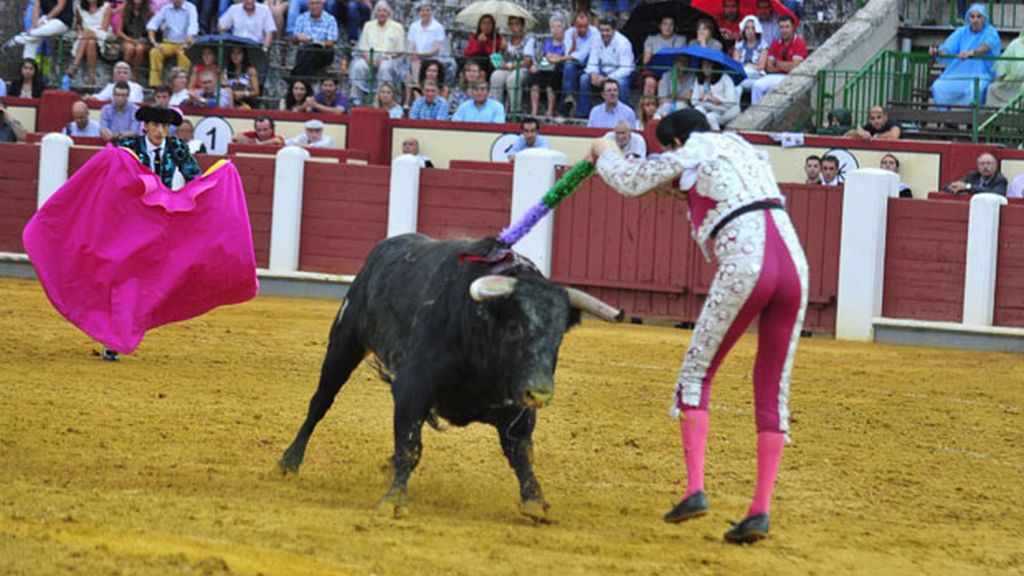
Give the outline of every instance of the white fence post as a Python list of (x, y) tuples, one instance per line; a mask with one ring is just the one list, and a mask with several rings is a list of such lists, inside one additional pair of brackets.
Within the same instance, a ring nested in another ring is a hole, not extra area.
[(975, 326), (991, 326), (993, 321), (996, 280), (996, 270), (998, 258), (998, 240), (1000, 216), (1000, 208), (1008, 203), (1006, 198), (995, 194), (984, 193), (974, 195), (970, 200), (963, 311), (963, 324)]
[[(515, 154), (510, 224), (515, 223), (535, 205), (554, 184), (556, 166), (567, 164), (567, 158), (564, 153), (547, 149), (533, 148)], [(544, 275), (549, 277), (551, 272), (553, 237), (553, 218), (545, 216), (532, 231), (516, 244), (516, 251), (533, 261)]]
[(269, 258), (269, 270), (284, 272), (297, 271), (299, 262), (299, 258), (305, 162), (310, 156), (309, 152), (296, 146), (287, 146), (277, 152), (275, 166), (273, 206)]
[(885, 246), (887, 223), (887, 209), (890, 196), (898, 195), (898, 176), (894, 173), (878, 169), (858, 169), (846, 176), (842, 212), (842, 225), (837, 303), (836, 338), (841, 339), (870, 341), (873, 337), (873, 319), (881, 315), (884, 280)]
[(391, 237), (407, 233), (412, 233), (417, 231), (421, 165), (419, 160), (415, 155), (404, 154), (392, 159), (389, 195), (387, 237)]
[(69, 178), (69, 157), (70, 149), (73, 145), (73, 141), (69, 136), (59, 133), (49, 133), (42, 138), (40, 149), (40, 159), (38, 173), (37, 200), (37, 208), (41, 207)]

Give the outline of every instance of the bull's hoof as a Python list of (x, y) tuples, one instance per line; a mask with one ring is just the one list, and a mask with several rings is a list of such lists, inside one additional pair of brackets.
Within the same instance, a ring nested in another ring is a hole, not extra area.
[(549, 524), (553, 522), (548, 516), (550, 506), (545, 500), (523, 500), (520, 506), (520, 513), (532, 519), (535, 523), (544, 524)]
[(393, 517), (399, 519), (407, 517), (409, 513), (406, 494), (396, 490), (392, 490), (385, 495), (378, 504), (377, 509), (379, 514), (383, 516)]
[(278, 467), (283, 475), (290, 475), (288, 474), (298, 475), (301, 461), (285, 455), (278, 463)]

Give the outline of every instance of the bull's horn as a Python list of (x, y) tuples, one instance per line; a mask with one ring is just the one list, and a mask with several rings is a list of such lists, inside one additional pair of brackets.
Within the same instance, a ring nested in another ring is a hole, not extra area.
[(490, 275), (480, 277), (473, 281), (469, 289), (469, 292), (472, 299), (479, 302), (490, 299), (506, 297), (512, 294), (517, 280), (511, 277), (498, 275)]
[(621, 322), (624, 317), (624, 309), (617, 309), (610, 305), (578, 289), (567, 287), (571, 306), (591, 314), (603, 320), (610, 322)]

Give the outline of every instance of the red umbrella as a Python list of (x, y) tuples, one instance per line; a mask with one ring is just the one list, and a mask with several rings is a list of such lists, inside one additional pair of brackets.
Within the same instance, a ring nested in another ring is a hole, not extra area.
[[(723, 9), (723, 0), (691, 0), (691, 7), (711, 15), (721, 27), (721, 17)], [(757, 0), (739, 0), (739, 20), (748, 15), (752, 14), (756, 15), (756, 6)], [(770, 0), (776, 17), (784, 14), (792, 17), (797, 26), (800, 22), (793, 13), (779, 0)]]

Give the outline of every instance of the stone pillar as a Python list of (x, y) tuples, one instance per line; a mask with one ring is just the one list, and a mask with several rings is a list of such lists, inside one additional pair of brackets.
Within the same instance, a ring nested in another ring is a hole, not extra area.
[(984, 193), (974, 195), (970, 201), (970, 206), (964, 289), (963, 324), (974, 326), (991, 326), (993, 321), (998, 255), (998, 238), (1001, 207), (1009, 202), (1006, 198), (997, 194)]
[[(525, 150), (516, 154), (514, 164), (513, 182), (510, 224), (514, 224), (535, 205), (554, 184), (556, 166), (567, 164), (567, 158), (564, 153), (547, 149), (535, 149)], [(545, 217), (521, 240), (515, 246), (516, 251), (531, 259), (545, 276), (550, 276), (551, 268), (553, 240), (553, 218)]]
[(37, 208), (41, 207), (69, 178), (69, 153), (74, 141), (69, 136), (54, 132), (46, 135), (41, 139), (39, 170), (38, 168)]
[(298, 270), (304, 181), (304, 163), (311, 155), (304, 149), (294, 146), (288, 146), (281, 149), (276, 155), (270, 246), (269, 253), (269, 269), (276, 272), (289, 272)]
[(418, 210), (421, 166), (418, 158), (408, 154), (404, 154), (392, 160), (389, 197), (387, 237), (391, 237), (407, 233), (417, 232)]

